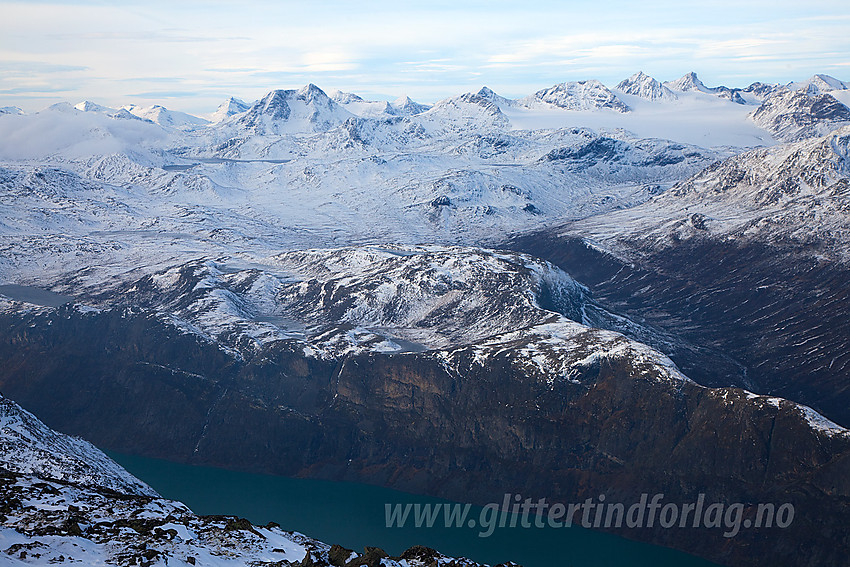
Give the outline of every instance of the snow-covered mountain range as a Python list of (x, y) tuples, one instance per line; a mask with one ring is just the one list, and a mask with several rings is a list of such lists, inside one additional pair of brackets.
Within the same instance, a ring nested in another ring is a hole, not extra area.
[(504, 235), (632, 207), (716, 161), (748, 148), (822, 133), (847, 122), (850, 111), (834, 97), (849, 90), (810, 94), (807, 85), (824, 83), (822, 77), (787, 88), (760, 86), (742, 90), (745, 105), (705, 86), (692, 74), (665, 86), (640, 72), (612, 90), (595, 81), (563, 83), (521, 99), (509, 100), (486, 88), (424, 107), (404, 98), (392, 103), (373, 103), (343, 92), (330, 97), (313, 84), (298, 90), (275, 90), (251, 105), (230, 98), (209, 122), (157, 106), (145, 109), (130, 105), (117, 110), (90, 103), (55, 106), (34, 115), (4, 114), (0, 122), (0, 159), (5, 213), (0, 221), (0, 278), (31, 283), (58, 276), (77, 257), (79, 266), (147, 265), (165, 248), (191, 256), (260, 250), (261, 257), (280, 249), (386, 242), (461, 244), (497, 240)]
[[(108, 447), (135, 438), (139, 452), (221, 466), (236, 459), (257, 470), (377, 482), (450, 496), (529, 478), (524, 489), (599, 491), (607, 481), (623, 489), (664, 477), (665, 489), (688, 499), (703, 481), (722, 498), (734, 494), (748, 502), (793, 494), (803, 510), (828, 509), (828, 518), (845, 518), (847, 433), (844, 292), (850, 249), (848, 213), (850, 88), (826, 74), (784, 85), (755, 82), (744, 88), (708, 87), (693, 73), (665, 83), (639, 72), (610, 88), (595, 80), (563, 82), (521, 98), (507, 98), (486, 87), (426, 105), (408, 99), (372, 102), (352, 93), (327, 93), (315, 85), (272, 91), (253, 103), (231, 98), (205, 119), (163, 108), (62, 103), (30, 115), (11, 108), (0, 111), (0, 348), (13, 370), (0, 378), (14, 398)], [(674, 544), (732, 563), (741, 562), (745, 546), (714, 546), (686, 538)], [(9, 405), (9, 431), (21, 441), (51, 434)], [(792, 537), (835, 554), (815, 516)], [(177, 403), (185, 406), (179, 432), (139, 415), (133, 404), (146, 404), (151, 415), (169, 416)], [(22, 462), (40, 463), (15, 475), (58, 474), (47, 453), (20, 453)], [(103, 463), (92, 446), (55, 436), (64, 453)], [(82, 421), (48, 396), (78, 400)], [(746, 540), (766, 553), (788, 553), (754, 536)], [(116, 473), (104, 466), (69, 481)], [(35, 487), (13, 474), (16, 491)], [(716, 454), (701, 454), (709, 438), (717, 443)], [(232, 423), (264, 423), (233, 432)], [(46, 363), (60, 354), (67, 365)]]
[[(801, 245), (800, 250), (825, 256), (845, 264), (850, 262), (848, 179), (850, 175), (850, 127), (844, 126), (824, 136), (810, 137), (794, 143), (750, 150), (717, 163), (637, 207), (578, 222), (576, 229), (607, 248), (625, 253), (628, 248), (640, 249), (637, 239), (652, 239), (652, 248), (705, 235), (737, 241), (756, 240), (764, 243), (781, 241)], [(806, 95), (783, 90), (781, 97)], [(613, 239), (629, 245), (615, 245)]]

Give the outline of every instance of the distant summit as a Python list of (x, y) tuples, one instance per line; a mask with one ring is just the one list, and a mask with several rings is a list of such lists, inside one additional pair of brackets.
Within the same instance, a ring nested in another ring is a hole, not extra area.
[(229, 99), (222, 103), (214, 113), (210, 117), (211, 122), (217, 123), (237, 114), (241, 114), (249, 109), (250, 105), (238, 98), (230, 97)]
[(403, 96), (393, 101), (392, 105), (404, 115), (417, 115), (430, 109), (432, 105), (421, 104), (414, 101), (407, 96)]
[(336, 90), (330, 94), (330, 98), (346, 110), (354, 115), (365, 118), (384, 118), (396, 116), (403, 114), (402, 112), (386, 101), (377, 101), (367, 100), (356, 94)]
[[(637, 96), (649, 100), (676, 100), (678, 97), (668, 88), (655, 79), (640, 71), (619, 83), (615, 88), (626, 94)], [(694, 73), (692, 78), (699, 82), (699, 80)]]
[(512, 106), (516, 102), (500, 95), (484, 85), (476, 94), (477, 96), (490, 101), (499, 106)]
[(731, 101), (737, 104), (746, 104), (746, 101), (742, 95), (740, 89), (732, 89), (725, 86), (712, 87), (708, 87), (700, 80), (695, 72), (689, 72), (679, 79), (671, 82), (665, 82), (663, 85), (674, 91), (688, 92), (693, 91), (701, 92), (714, 95)]
[(805, 81), (788, 83), (787, 87), (792, 90), (804, 90), (806, 94), (815, 96), (820, 94), (838, 91), (848, 90), (850, 85), (829, 75), (823, 74), (816, 74)]
[(322, 89), (311, 83), (298, 90), (273, 90), (255, 103), (244, 113), (237, 116), (235, 124), (240, 127), (249, 129), (258, 134), (274, 134), (308, 132), (325, 132), (342, 123), (353, 115), (328, 96)]
[(677, 80), (664, 83), (669, 89), (686, 92), (691, 91), (710, 92), (710, 89), (700, 80), (695, 72), (689, 72)]
[(167, 128), (186, 129), (191, 129), (209, 124), (208, 120), (179, 111), (172, 111), (161, 105), (154, 105), (146, 107), (142, 107), (130, 104), (121, 108), (138, 117), (145, 119)]
[(609, 109), (623, 113), (629, 112), (631, 109), (603, 84), (596, 80), (581, 81), (561, 83), (540, 91), (531, 96), (520, 100), (526, 105), (544, 103), (563, 109), (580, 111), (602, 109)]

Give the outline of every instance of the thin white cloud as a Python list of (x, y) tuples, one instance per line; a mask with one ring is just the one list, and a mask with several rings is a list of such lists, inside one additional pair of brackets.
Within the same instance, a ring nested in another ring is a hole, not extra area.
[(35, 89), (55, 89), (57, 97), (98, 98), (111, 105), (122, 105), (127, 97), (162, 92), (162, 82), (169, 82), (168, 93), (199, 93), (198, 99), (182, 99), (183, 109), (201, 112), (214, 109), (217, 99), (233, 94), (249, 100), (274, 87), (295, 87), (310, 81), (327, 88), (389, 93), (402, 89), (413, 97), (431, 101), (485, 84), (500, 85), (507, 94), (520, 95), (565, 80), (597, 78), (610, 85), (640, 69), (668, 80), (694, 68), (707, 81), (749, 80), (786, 81), (828, 69), (845, 70), (850, 38), (846, 31), (850, 15), (843, 4), (830, 2), (799, 3), (781, 0), (744, 3), (716, 1), (691, 5), (660, 0), (643, 3), (614, 0), (610, 2), (440, 3), (411, 7), (397, 2), (363, 3), (229, 2), (131, 1), (111, 4), (96, 2), (5, 2), (0, 27), (0, 69), (17, 69), (0, 76), (0, 105), (27, 106)]

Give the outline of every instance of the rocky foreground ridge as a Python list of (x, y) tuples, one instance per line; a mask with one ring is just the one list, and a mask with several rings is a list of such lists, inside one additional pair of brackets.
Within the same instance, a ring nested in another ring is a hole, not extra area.
[(486, 567), (470, 560), (449, 558), (430, 548), (414, 546), (395, 558), (376, 547), (366, 547), (362, 553), (334, 545), (328, 545), (298, 533), (283, 530), (277, 525), (255, 526), (245, 519), (232, 516), (198, 516), (181, 503), (164, 499), (87, 442), (51, 431), (32, 415), (10, 400), (0, 396), (0, 563), (7, 565), (99, 564), (143, 567), (156, 565), (217, 566), (237, 565), (291, 567), (413, 567), (426, 566)]

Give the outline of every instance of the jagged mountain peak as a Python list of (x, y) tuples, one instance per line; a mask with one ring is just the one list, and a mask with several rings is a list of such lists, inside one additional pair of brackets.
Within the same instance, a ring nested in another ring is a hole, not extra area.
[(274, 106), (282, 101), (288, 101), (294, 99), (302, 100), (311, 103), (319, 102), (324, 103), (333, 102), (331, 98), (320, 88), (311, 82), (299, 89), (276, 89), (271, 91), (258, 101), (254, 106), (260, 105), (267, 109), (273, 108)]
[(430, 109), (432, 105), (423, 104), (416, 102), (406, 95), (404, 95), (393, 101), (392, 106), (394, 107), (406, 115), (417, 115)]
[(255, 110), (271, 116), (277, 116), (282, 105), (286, 105), (287, 101), (295, 91), (289, 90), (276, 89), (271, 91), (264, 96), (256, 103), (252, 106), (251, 111)]
[(606, 108), (623, 113), (631, 111), (630, 107), (617, 98), (607, 87), (597, 80), (585, 80), (560, 83), (546, 89), (539, 91), (533, 95), (521, 100), (526, 105), (533, 105), (540, 102), (568, 110), (593, 110)]
[(212, 122), (217, 123), (237, 114), (243, 113), (249, 109), (250, 105), (246, 103), (242, 100), (234, 97), (230, 97), (225, 101), (224, 101), (210, 117)]
[(637, 96), (650, 100), (674, 100), (678, 98), (671, 90), (663, 85), (657, 80), (641, 71), (624, 80), (619, 83), (616, 88), (626, 94)]
[(258, 134), (274, 134), (308, 132), (323, 132), (329, 130), (354, 116), (332, 99), (316, 85), (310, 83), (297, 90), (289, 89), (285, 90), (279, 89), (271, 91), (254, 104), (244, 113), (237, 116), (234, 121), (224, 121), (228, 124), (234, 123), (240, 127), (249, 129)]
[(726, 99), (734, 103), (743, 105), (748, 103), (741, 95), (741, 90), (736, 88), (730, 88), (722, 85), (715, 87), (707, 87), (699, 78), (695, 72), (691, 71), (675, 81), (663, 83), (665, 86), (674, 91), (689, 92), (699, 92), (716, 95), (720, 98)]
[(665, 82), (664, 85), (671, 89), (685, 92), (692, 91), (708, 92), (709, 89), (706, 86), (699, 78), (696, 72), (691, 71), (675, 81)]
[(514, 106), (514, 101), (500, 95), (488, 87), (484, 86), (475, 94), (478, 97), (485, 99), (501, 107), (504, 106)]
[(240, 99), (233, 97), (229, 97), (226, 101), (219, 106), (219, 109), (226, 109), (230, 111), (236, 110), (241, 111), (247, 110), (250, 106), (249, 104)]
[(809, 80), (809, 82), (819, 84), (827, 85), (834, 90), (844, 90), (848, 88), (847, 83), (826, 74), (814, 74)]
[(651, 76), (645, 73), (641, 70), (640, 70), (624, 80), (619, 84), (642, 83), (650, 83), (654, 81), (659, 82)]
[(846, 83), (827, 74), (816, 74), (804, 81), (787, 83), (786, 87), (792, 90), (803, 91), (807, 94), (814, 96), (824, 93), (847, 90), (850, 86)]
[(296, 92), (296, 96), (303, 99), (311, 102), (315, 101), (319, 101), (323, 102), (331, 100), (329, 96), (319, 87), (312, 83), (309, 83), (297, 91)]
[[(495, 117), (506, 118), (502, 112), (499, 104), (495, 101), (476, 93), (466, 93), (448, 100), (451, 105), (461, 104), (474, 105), (484, 109), (486, 114)], [(434, 108), (436, 109), (440, 104), (439, 102)]]
[(743, 92), (750, 93), (756, 97), (762, 99), (768, 96), (778, 88), (780, 87), (775, 84), (765, 83), (756, 81), (752, 83), (741, 91)]
[(0, 107), (0, 115), (4, 114), (17, 115), (23, 115), (24, 113), (22, 109), (16, 106), (7, 106), (5, 107)]
[(498, 104), (476, 93), (471, 92), (439, 101), (426, 112), (421, 114), (422, 120), (439, 130), (458, 132), (467, 132), (473, 128), (486, 128), (503, 129), (509, 127), (510, 121), (501, 110)]

